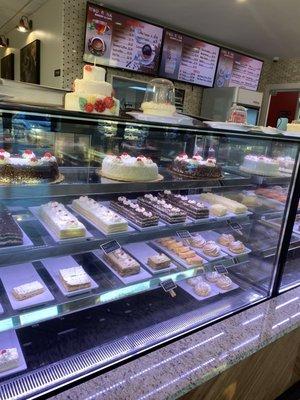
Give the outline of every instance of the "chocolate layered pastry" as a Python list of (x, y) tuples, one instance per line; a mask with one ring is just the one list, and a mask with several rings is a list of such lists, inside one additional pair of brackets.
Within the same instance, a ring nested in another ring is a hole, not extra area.
[(188, 177), (192, 179), (217, 179), (222, 177), (221, 168), (216, 162), (216, 159), (212, 157), (205, 160), (199, 155), (196, 155), (191, 158), (189, 158), (184, 152), (175, 158), (171, 167), (172, 171), (180, 175)]
[(53, 182), (59, 178), (59, 171), (56, 159), (50, 152), (46, 152), (42, 158), (37, 158), (31, 150), (25, 150), (22, 155), (13, 155), (2, 149), (0, 149), (0, 183), (33, 183), (41, 181), (44, 182)]
[(151, 194), (147, 194), (137, 199), (138, 203), (142, 206), (156, 214), (162, 219), (169, 223), (176, 223), (185, 222), (187, 215), (187, 213), (179, 208), (174, 206), (170, 203), (158, 197)]
[(186, 211), (187, 215), (195, 219), (200, 219), (209, 217), (209, 210), (207, 206), (200, 202), (196, 202), (195, 200), (190, 199), (186, 196), (183, 196), (179, 194), (172, 194), (171, 191), (166, 190), (164, 193), (159, 193), (159, 197), (167, 201), (176, 207)]
[(20, 228), (14, 220), (13, 218), (6, 208), (2, 207), (0, 209), (0, 247), (4, 247), (22, 245), (23, 243), (23, 234)]
[(110, 208), (117, 212), (135, 224), (143, 228), (146, 227), (159, 225), (158, 224), (159, 219), (157, 213), (152, 212), (136, 203), (128, 199), (124, 196), (120, 196), (118, 199), (110, 202)]

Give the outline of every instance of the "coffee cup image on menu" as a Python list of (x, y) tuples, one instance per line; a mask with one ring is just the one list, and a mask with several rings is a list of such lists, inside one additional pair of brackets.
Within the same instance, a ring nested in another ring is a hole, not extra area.
[(96, 56), (103, 56), (106, 50), (106, 45), (104, 41), (101, 37), (96, 36), (89, 39), (88, 44), (88, 48), (91, 53)]
[(155, 55), (155, 51), (150, 44), (144, 44), (141, 49), (141, 55), (140, 53), (141, 58), (141, 62), (146, 65), (149, 65), (154, 59)]

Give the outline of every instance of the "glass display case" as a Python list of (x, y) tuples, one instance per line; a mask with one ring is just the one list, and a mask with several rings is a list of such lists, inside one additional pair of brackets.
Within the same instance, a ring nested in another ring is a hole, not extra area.
[(296, 188), (299, 177), (299, 141), (279, 136), (153, 123), (145, 123), (117, 118), (100, 118), (88, 114), (5, 104), (0, 104), (1, 135), (0, 164), (1, 232), (0, 241), (0, 399), (25, 398), (52, 390), (129, 358), (262, 301), (278, 292), (280, 281), (289, 275), (288, 285), (295, 285), (299, 279), (296, 262), (300, 239), (296, 217), (299, 198)]

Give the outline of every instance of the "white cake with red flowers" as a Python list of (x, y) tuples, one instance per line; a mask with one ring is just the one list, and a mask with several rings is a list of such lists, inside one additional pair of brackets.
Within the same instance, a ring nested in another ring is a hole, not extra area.
[(73, 87), (74, 91), (71, 93), (67, 93), (65, 97), (65, 109), (69, 110), (108, 115), (119, 115), (119, 101), (112, 96), (113, 89), (111, 84), (105, 81), (105, 70), (100, 67), (89, 65), (85, 65), (83, 68), (83, 79), (75, 79)]
[(112, 179), (123, 181), (153, 181), (159, 178), (158, 172), (158, 168), (157, 164), (153, 162), (151, 158), (147, 158), (143, 156), (133, 157), (129, 156), (129, 155), (125, 153), (119, 156), (109, 155), (105, 157), (102, 163), (102, 169), (101, 174), (106, 177)]
[(250, 154), (246, 156), (245, 157), (243, 163), (240, 168), (243, 171), (250, 173), (266, 176), (278, 176), (279, 174), (279, 163), (277, 160), (263, 156), (253, 155), (254, 154)]

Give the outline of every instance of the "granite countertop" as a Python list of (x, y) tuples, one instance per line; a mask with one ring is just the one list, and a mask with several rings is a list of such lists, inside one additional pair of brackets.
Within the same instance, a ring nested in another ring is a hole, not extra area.
[(269, 300), (168, 345), (123, 365), (64, 392), (52, 398), (57, 400), (70, 399), (91, 400), (96, 399), (141, 400), (150, 399), (154, 400), (175, 399), (210, 379), (289, 332), (300, 326), (300, 286), (273, 299)]

